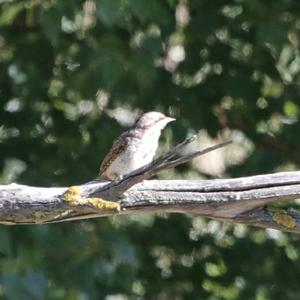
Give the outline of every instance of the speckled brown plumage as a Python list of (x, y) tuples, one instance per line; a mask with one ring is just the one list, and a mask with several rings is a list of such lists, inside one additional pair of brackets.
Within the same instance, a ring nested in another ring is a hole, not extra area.
[(133, 134), (128, 134), (128, 132), (123, 132), (125, 133), (121, 134), (119, 138), (114, 141), (112, 147), (109, 152), (108, 155), (106, 155), (102, 162), (100, 166), (100, 170), (99, 174), (100, 178), (101, 176), (107, 169), (116, 158), (117, 157), (125, 150), (128, 145), (129, 141), (130, 143), (130, 138), (132, 135)]
[(158, 140), (162, 130), (167, 124), (175, 119), (168, 117), (161, 113), (157, 112), (150, 112), (144, 114), (140, 117), (132, 128), (120, 135), (120, 137), (114, 141), (112, 147), (102, 162), (100, 167), (99, 178), (111, 180), (115, 179), (118, 176), (126, 174), (152, 161), (158, 146)]

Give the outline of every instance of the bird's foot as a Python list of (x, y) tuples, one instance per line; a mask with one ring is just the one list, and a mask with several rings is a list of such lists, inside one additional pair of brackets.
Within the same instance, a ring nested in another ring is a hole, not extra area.
[(118, 181), (121, 181), (124, 177), (124, 175), (120, 175), (116, 177), (117, 182)]

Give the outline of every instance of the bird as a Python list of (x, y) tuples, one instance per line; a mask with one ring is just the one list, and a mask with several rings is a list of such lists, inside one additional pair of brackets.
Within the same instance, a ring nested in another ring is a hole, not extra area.
[(162, 113), (154, 111), (148, 112), (141, 115), (135, 123), (134, 126), (127, 131), (121, 134), (114, 142), (110, 150), (101, 163), (99, 172), (98, 179), (111, 180), (121, 177), (151, 162), (155, 155), (158, 145), (159, 138), (161, 134), (162, 129), (164, 129), (167, 124), (175, 120), (175, 118), (168, 117)]

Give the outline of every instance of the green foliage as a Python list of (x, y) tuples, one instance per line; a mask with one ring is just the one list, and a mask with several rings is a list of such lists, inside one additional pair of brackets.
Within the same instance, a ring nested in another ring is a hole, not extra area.
[[(178, 117), (178, 122), (166, 130), (163, 141), (181, 141), (189, 132), (204, 128), (212, 137), (228, 131), (241, 137), (241, 146), (247, 153), (246, 158), (228, 167), (226, 172), (228, 176), (240, 176), (298, 168), (300, 163), (299, 120), (300, 93), (299, 18), (300, 2), (284, 0), (273, 1), (251, 0), (231, 1), (175, 0), (99, 0), (73, 1), (27, 0), (11, 1), (1, 0), (0, 5), (0, 180), (4, 184), (13, 181), (26, 184), (48, 186), (61, 186), (85, 182), (96, 176), (99, 163), (115, 137), (125, 129), (115, 118), (117, 109), (130, 113), (136, 109), (164, 111)], [(3, 299), (113, 299), (108, 295), (119, 295), (120, 299), (299, 299), (299, 240), (294, 236), (238, 226), (234, 227), (194, 217), (173, 215), (169, 217), (147, 215), (133, 218), (105, 219), (48, 226), (0, 227), (0, 294)], [(179, 168), (181, 177), (188, 172), (186, 168)]]

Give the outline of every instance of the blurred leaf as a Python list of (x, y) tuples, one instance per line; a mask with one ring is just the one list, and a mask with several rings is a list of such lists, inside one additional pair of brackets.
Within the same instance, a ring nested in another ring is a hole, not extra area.
[(53, 45), (58, 45), (59, 41), (59, 36), (61, 33), (61, 21), (62, 17), (59, 11), (54, 8), (50, 8), (44, 11), (43, 11), (40, 17), (40, 23), (45, 34), (52, 44)]
[(42, 299), (45, 297), (46, 279), (43, 273), (38, 271), (30, 271), (25, 274), (20, 276), (14, 273), (6, 272), (2, 277), (1, 281), (4, 287), (5, 293), (8, 298), (13, 300), (22, 298), (23, 300), (30, 299)]
[(287, 32), (285, 27), (281, 25), (271, 23), (269, 24), (262, 24), (262, 25), (258, 27), (257, 37), (257, 41), (259, 45), (261, 45), (269, 47), (270, 49), (275, 51), (276, 55), (279, 55), (282, 50), (283, 46), (287, 43)]
[(121, 14), (122, 5), (123, 1), (121, 0), (100, 0), (102, 1), (98, 1), (97, 8), (97, 14), (100, 20), (107, 26), (112, 26), (117, 20)]
[(294, 117), (299, 115), (299, 106), (295, 103), (292, 101), (286, 101), (284, 105), (284, 111), (286, 115), (290, 117)]
[(5, 26), (11, 24), (15, 19), (20, 12), (21, 11), (22, 11), (24, 7), (24, 3), (12, 3), (14, 4), (5, 5), (3, 6), (1, 11), (0, 12), (0, 26)]

